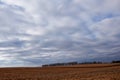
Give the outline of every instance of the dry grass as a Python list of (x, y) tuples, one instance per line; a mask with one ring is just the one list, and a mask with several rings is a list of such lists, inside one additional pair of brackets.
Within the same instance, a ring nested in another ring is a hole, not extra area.
[(37, 68), (1, 68), (0, 71), (0, 80), (120, 80), (120, 66), (119, 64), (115, 65), (111, 64), (88, 64), (84, 65), (78, 65), (74, 66), (58, 67), (53, 67)]

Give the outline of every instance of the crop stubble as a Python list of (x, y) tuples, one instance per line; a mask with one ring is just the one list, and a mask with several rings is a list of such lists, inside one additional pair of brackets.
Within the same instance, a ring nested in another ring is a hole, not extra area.
[(64, 66), (50, 67), (46, 67), (40, 68), (42, 67), (26, 68), (25, 67), (19, 68), (0, 68), (0, 80), (120, 80), (120, 66), (119, 64), (115, 65), (111, 64), (85, 64), (87, 65), (82, 65), (68, 66)]

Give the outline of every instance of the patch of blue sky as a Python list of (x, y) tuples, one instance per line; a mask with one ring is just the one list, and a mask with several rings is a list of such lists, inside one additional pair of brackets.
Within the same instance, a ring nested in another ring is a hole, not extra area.
[(107, 14), (97, 14), (91, 19), (95, 22), (98, 22), (103, 20), (106, 19), (116, 17), (120, 15), (114, 15), (113, 13), (109, 13)]

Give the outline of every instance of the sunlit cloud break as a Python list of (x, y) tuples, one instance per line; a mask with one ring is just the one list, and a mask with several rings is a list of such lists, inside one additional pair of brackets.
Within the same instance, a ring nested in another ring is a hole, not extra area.
[(120, 0), (113, 0), (115, 1), (109, 0), (14, 0), (1, 0), (0, 3), (0, 66), (39, 66), (43, 64), (53, 63), (57, 62), (78, 61), (78, 62), (89, 61), (108, 61), (115, 60), (120, 58), (120, 23)]

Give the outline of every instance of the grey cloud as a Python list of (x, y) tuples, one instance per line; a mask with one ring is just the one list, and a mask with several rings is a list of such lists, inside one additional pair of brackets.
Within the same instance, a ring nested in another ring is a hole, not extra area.
[[(120, 35), (119, 28), (120, 23), (120, 19), (119, 14), (120, 16), (119, 5), (120, 1), (119, 0), (115, 0), (113, 3), (109, 0), (91, 0), (93, 1), (85, 0), (50, 0), (52, 1), (46, 0), (30, 0), (29, 2), (26, 0), (19, 0), (15, 1), (11, 0), (1, 0), (3, 1), (0, 5), (0, 53), (1, 57), (0, 58), (1, 64), (0, 66), (38, 66), (47, 63), (61, 62), (74, 61), (81, 61), (79, 62), (90, 60), (98, 60), (109, 61), (114, 59), (118, 59), (120, 55), (119, 54), (120, 42), (119, 44)], [(35, 6), (30, 6), (33, 5)]]

